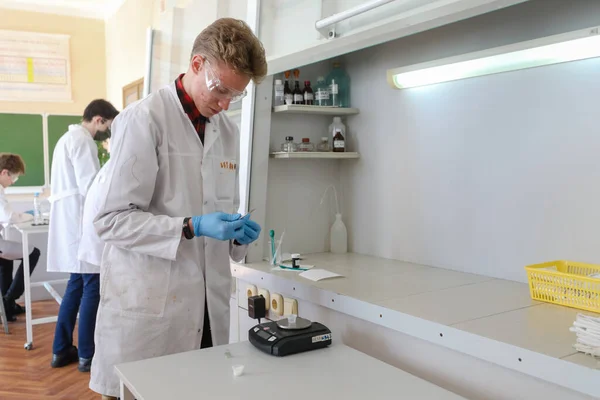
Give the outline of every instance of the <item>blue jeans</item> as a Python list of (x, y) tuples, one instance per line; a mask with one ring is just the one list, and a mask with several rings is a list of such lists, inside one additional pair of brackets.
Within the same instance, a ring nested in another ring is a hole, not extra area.
[(72, 273), (68, 282), (62, 302), (60, 307), (53, 345), (53, 354), (59, 354), (69, 349), (73, 344), (73, 334), (77, 318), (77, 314), (79, 311), (78, 342), (78, 351), (79, 357), (88, 359), (93, 357), (95, 350), (94, 335), (96, 320), (96, 316), (100, 298), (99, 288), (100, 284), (100, 274), (82, 274)]

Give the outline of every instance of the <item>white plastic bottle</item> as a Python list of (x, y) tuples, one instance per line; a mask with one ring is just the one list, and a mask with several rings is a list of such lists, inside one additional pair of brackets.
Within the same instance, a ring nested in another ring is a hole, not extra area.
[(342, 220), (342, 215), (337, 212), (335, 221), (332, 225), (330, 231), (330, 252), (336, 254), (347, 253), (347, 230), (345, 225)]
[(284, 94), (284, 85), (280, 79), (276, 79), (278, 80), (275, 80), (274, 89), (274, 93), (273, 106), (277, 106), (284, 105), (285, 101)]
[(34, 224), (41, 224), (42, 222), (41, 211), (40, 206), (39, 191), (34, 194), (33, 206), (34, 220)]
[(333, 120), (332, 124), (329, 125), (329, 135), (332, 140), (335, 135), (336, 129), (336, 128), (340, 129), (343, 136), (346, 138), (346, 126), (342, 123), (341, 118), (342, 117), (334, 117)]

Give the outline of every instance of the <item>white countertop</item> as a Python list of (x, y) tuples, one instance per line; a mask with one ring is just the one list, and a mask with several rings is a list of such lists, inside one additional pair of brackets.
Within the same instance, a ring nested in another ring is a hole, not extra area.
[(562, 360), (600, 372), (600, 365), (593, 357), (579, 353), (573, 347), (575, 335), (569, 331), (578, 313), (598, 316), (593, 313), (531, 300), (528, 284), (526, 284), (404, 262), (349, 253), (341, 255), (322, 253), (303, 255), (303, 263), (344, 275), (344, 278), (336, 278), (315, 282), (302, 278), (297, 271), (273, 271), (271, 266), (266, 262), (242, 264), (233, 264), (234, 275), (243, 279), (252, 271), (269, 274), (331, 293), (345, 296), (406, 315), (437, 323), (489, 339)]
[(40, 225), (36, 225), (34, 226), (32, 220), (27, 222), (12, 225), (15, 229), (22, 233), (32, 234), (43, 233), (47, 233), (49, 230), (49, 226), (48, 224)]
[[(256, 349), (248, 341), (233, 344), (123, 364), (116, 366), (117, 373), (138, 400), (189, 399), (205, 399), (281, 398), (286, 400), (327, 399), (362, 400), (374, 397), (382, 399), (394, 399), (399, 398), (416, 399), (458, 400), (464, 398), (341, 344), (335, 343), (328, 348), (282, 357), (268, 355)], [(232, 365), (244, 365), (244, 374), (238, 377), (233, 376)]]

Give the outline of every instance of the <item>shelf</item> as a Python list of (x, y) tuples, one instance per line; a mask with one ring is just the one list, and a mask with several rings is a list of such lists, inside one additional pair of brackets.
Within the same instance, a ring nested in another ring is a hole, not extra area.
[(356, 159), (360, 158), (359, 153), (355, 152), (294, 152), (290, 153), (286, 152), (274, 152), (270, 153), (271, 158), (282, 159)]
[(300, 114), (327, 115), (333, 116), (337, 116), (354, 115), (359, 113), (359, 109), (355, 108), (334, 107), (324, 106), (319, 106), (297, 105), (281, 105), (273, 108), (273, 112), (277, 113)]

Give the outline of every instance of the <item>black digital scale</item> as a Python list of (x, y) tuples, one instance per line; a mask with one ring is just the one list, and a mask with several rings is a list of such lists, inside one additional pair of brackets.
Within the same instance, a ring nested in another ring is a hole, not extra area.
[(326, 326), (317, 322), (313, 322), (296, 316), (295, 320), (290, 318), (259, 324), (249, 330), (249, 340), (255, 347), (268, 354), (280, 357), (293, 354), (327, 347), (332, 343), (331, 332)]

